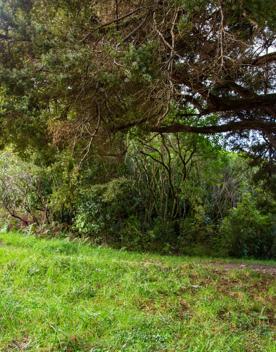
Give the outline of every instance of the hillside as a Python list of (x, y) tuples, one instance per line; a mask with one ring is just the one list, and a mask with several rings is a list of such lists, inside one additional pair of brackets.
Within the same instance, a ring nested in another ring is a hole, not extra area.
[(221, 261), (195, 258), (162, 256), (132, 253), (104, 248), (95, 248), (79, 242), (70, 242), (66, 239), (54, 240), (44, 240), (17, 234), (0, 234), (0, 351), (53, 351), (130, 352), (171, 351), (209, 352), (275, 351), (273, 331), (275, 327), (276, 285), (274, 263), (270, 263), (269, 270), (265, 270), (265, 263), (251, 267), (250, 262), (246, 262), (246, 267)]

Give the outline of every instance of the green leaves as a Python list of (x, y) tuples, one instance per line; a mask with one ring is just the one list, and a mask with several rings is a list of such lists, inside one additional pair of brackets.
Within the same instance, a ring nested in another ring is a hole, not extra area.
[(142, 80), (149, 82), (153, 80), (157, 73), (156, 71), (158, 67), (154, 61), (154, 56), (158, 61), (157, 54), (157, 43), (153, 42), (149, 42), (138, 47), (130, 44), (123, 58), (123, 62), (125, 63), (127, 76), (129, 79)]
[(223, 219), (220, 230), (221, 238), (220, 245), (226, 250), (226, 254), (238, 256), (251, 257), (258, 257), (263, 258), (270, 257), (274, 257), (276, 253), (273, 253), (273, 243), (275, 240), (273, 232), (273, 220), (272, 213), (262, 213), (258, 207), (254, 198), (249, 194), (245, 194), (242, 199), (235, 208), (231, 209), (228, 216)]

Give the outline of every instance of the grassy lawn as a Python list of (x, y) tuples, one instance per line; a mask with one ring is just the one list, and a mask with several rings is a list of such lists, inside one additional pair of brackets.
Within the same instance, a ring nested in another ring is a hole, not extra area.
[(226, 269), (221, 265), (216, 265), (207, 259), (180, 257), (163, 257), (155, 255), (132, 253), (103, 248), (94, 248), (78, 242), (73, 243), (66, 240), (44, 240), (16, 234), (0, 234), (0, 351), (81, 351), (102, 352), (123, 351), (144, 352), (148, 351), (231, 352), (239, 351), (258, 352), (275, 352), (275, 331), (276, 283), (275, 276), (246, 269)]

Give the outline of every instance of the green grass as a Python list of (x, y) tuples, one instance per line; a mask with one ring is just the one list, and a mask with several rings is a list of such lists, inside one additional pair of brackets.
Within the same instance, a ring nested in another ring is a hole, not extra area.
[(235, 270), (225, 271), (222, 266), (216, 267), (206, 259), (162, 256), (132, 253), (103, 248), (96, 248), (77, 242), (70, 242), (66, 240), (44, 240), (17, 234), (0, 234), (0, 351), (80, 351), (103, 352), (111, 351), (140, 352), (154, 351), (225, 352), (245, 351), (252, 352), (276, 352), (273, 331), (275, 320), (276, 284), (273, 276), (261, 274), (250, 270)]

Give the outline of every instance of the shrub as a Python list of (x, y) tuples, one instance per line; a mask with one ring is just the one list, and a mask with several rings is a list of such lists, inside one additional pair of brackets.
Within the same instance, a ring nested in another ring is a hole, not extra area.
[(12, 152), (3, 152), (0, 156), (0, 197), (1, 213), (8, 214), (8, 216), (24, 226), (34, 223), (38, 224), (46, 222), (48, 219), (48, 200), (47, 202), (48, 192), (47, 183), (43, 174), (43, 170), (30, 163), (25, 162), (16, 157)]
[(256, 203), (252, 196), (246, 195), (238, 205), (236, 208), (231, 209), (228, 216), (223, 219), (219, 230), (220, 234), (218, 245), (218, 249), (222, 255), (228, 255), (238, 257), (272, 258), (276, 254), (273, 250), (274, 244), (276, 237), (275, 229), (273, 225), (275, 219), (274, 218), (273, 214), (264, 214), (257, 208)]
[(76, 215), (74, 221), (74, 227), (80, 234), (103, 238), (107, 239), (107, 235), (112, 235), (112, 241), (118, 242), (122, 241), (121, 232), (124, 228), (126, 232), (127, 219), (134, 213), (135, 202), (132, 198), (130, 181), (125, 178), (118, 178), (106, 183), (92, 186), (88, 189), (82, 189), (80, 192), (76, 207)]

